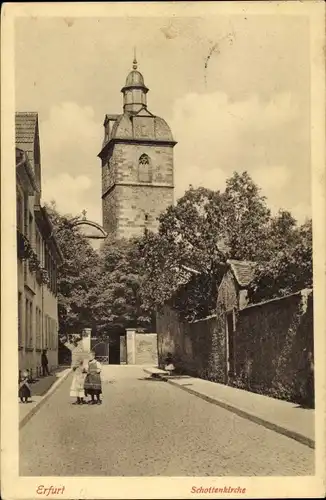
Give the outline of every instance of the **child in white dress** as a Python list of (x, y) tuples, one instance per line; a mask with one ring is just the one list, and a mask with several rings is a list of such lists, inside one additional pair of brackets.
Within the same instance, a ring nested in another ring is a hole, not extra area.
[(83, 360), (80, 360), (77, 366), (73, 367), (74, 373), (72, 383), (70, 390), (70, 397), (77, 397), (75, 404), (84, 404), (84, 382), (86, 377), (87, 371), (84, 367)]

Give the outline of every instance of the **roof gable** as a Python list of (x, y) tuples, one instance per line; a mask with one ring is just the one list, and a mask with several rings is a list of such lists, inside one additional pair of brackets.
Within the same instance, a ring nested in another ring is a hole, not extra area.
[(248, 287), (253, 280), (255, 275), (256, 263), (251, 261), (228, 260), (227, 262), (233, 274), (235, 279), (240, 287), (244, 288)]
[(16, 144), (20, 148), (31, 152), (34, 148), (35, 137), (37, 133), (38, 125), (38, 114), (34, 112), (16, 112), (15, 117)]

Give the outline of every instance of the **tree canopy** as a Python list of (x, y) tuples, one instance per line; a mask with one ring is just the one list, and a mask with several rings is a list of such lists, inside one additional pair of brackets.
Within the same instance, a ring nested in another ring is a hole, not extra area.
[(75, 225), (78, 218), (67, 215), (60, 215), (54, 203), (46, 207), (54, 229), (54, 235), (62, 252), (64, 258), (63, 263), (58, 269), (57, 281), (58, 289), (58, 301), (59, 331), (60, 335), (76, 334), (80, 333), (85, 327), (89, 327), (93, 325), (93, 318), (92, 314), (93, 304), (93, 298), (97, 287), (98, 277), (98, 256), (86, 239)]
[(53, 204), (48, 208), (57, 239), (64, 256), (64, 263), (59, 270), (58, 289), (60, 331), (64, 333), (77, 333), (86, 326), (94, 328), (98, 336), (107, 335), (111, 328), (142, 327), (150, 329), (155, 311), (168, 301), (188, 320), (202, 318), (215, 312), (217, 291), (227, 264), (227, 259), (248, 260), (257, 263), (255, 278), (249, 288), (250, 301), (255, 302), (287, 294), (312, 285), (312, 225), (310, 220), (299, 227), (289, 211), (281, 211), (272, 217), (265, 198), (247, 172), (234, 174), (227, 180), (225, 192), (215, 191), (202, 187), (195, 189), (191, 186), (174, 206), (170, 206), (159, 218), (159, 228), (157, 232), (145, 232), (143, 236), (136, 239), (107, 240), (100, 251), (96, 252), (74, 224), (78, 218), (60, 215)]
[[(143, 266), (141, 294), (147, 307), (154, 308), (160, 307), (165, 301), (173, 299), (173, 305), (188, 319), (195, 319), (215, 312), (217, 289), (220, 283), (228, 259), (246, 260), (257, 262), (257, 276), (250, 290), (252, 300), (270, 298), (278, 293), (290, 293), (305, 284), (310, 284), (312, 275), (311, 223), (298, 228), (294, 219), (288, 211), (280, 211), (277, 216), (272, 216), (265, 197), (261, 195), (259, 188), (246, 172), (240, 174), (236, 172), (227, 180), (225, 192), (211, 190), (206, 188), (190, 189), (177, 201), (176, 205), (168, 208), (159, 218), (159, 230), (157, 234), (149, 233), (142, 240)], [(190, 279), (185, 267), (200, 272)]]
[(80, 218), (60, 214), (53, 203), (46, 207), (54, 228), (54, 233), (64, 257), (63, 265), (58, 269), (57, 281), (58, 285), (58, 298), (59, 332), (61, 336), (81, 333), (85, 327), (91, 327), (97, 336), (104, 337), (113, 329), (140, 326), (144, 328), (150, 328), (152, 320), (152, 313), (143, 306), (140, 296), (140, 274), (141, 257), (137, 240), (107, 240), (99, 252), (94, 250), (87, 239), (74, 223)]
[(249, 289), (249, 297), (252, 302), (257, 302), (293, 293), (305, 288), (312, 288), (313, 284), (313, 263), (312, 232), (312, 223), (310, 219), (298, 228), (295, 224), (295, 222), (288, 212), (281, 212), (279, 216), (273, 219), (272, 223), (271, 234), (269, 249), (269, 258), (257, 264), (256, 275)]
[(137, 240), (130, 240), (122, 239), (113, 241), (111, 240), (106, 241), (99, 255), (99, 273), (97, 287), (93, 298), (94, 302), (93, 314), (96, 321), (98, 335), (104, 335), (111, 328), (118, 326), (122, 328), (133, 327), (142, 327), (146, 328), (150, 327), (152, 318), (150, 313), (142, 303), (140, 296), (140, 283), (141, 279), (140, 272), (141, 258)]

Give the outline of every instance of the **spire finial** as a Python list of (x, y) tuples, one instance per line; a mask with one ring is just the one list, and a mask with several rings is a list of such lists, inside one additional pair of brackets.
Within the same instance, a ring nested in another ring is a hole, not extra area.
[(137, 70), (137, 66), (136, 51), (136, 47), (134, 47), (134, 53), (133, 68), (135, 70)]
[(86, 220), (86, 216), (87, 212), (84, 208), (83, 212), (82, 210), (83, 220)]

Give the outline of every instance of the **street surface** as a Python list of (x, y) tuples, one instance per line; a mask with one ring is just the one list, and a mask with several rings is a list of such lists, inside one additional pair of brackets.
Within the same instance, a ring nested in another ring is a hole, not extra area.
[(20, 431), (20, 475), (25, 476), (233, 476), (314, 475), (314, 450), (291, 439), (258, 425), (162, 381), (148, 380), (141, 367), (133, 366), (111, 366), (103, 366), (103, 405), (93, 406), (74, 406), (69, 395), (71, 375), (67, 379)]

